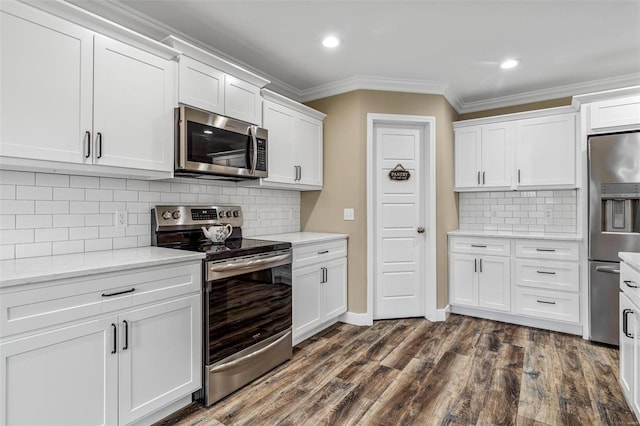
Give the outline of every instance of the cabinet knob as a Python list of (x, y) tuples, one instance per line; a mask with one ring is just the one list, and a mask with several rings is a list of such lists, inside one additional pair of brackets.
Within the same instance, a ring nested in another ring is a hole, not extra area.
[(418, 227), (417, 230), (417, 232), (421, 234), (424, 233), (425, 233), (425, 228), (423, 227)]

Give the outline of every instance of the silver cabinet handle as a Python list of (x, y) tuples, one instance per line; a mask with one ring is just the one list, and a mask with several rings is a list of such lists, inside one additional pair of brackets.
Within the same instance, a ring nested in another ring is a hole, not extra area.
[(541, 271), (537, 270), (536, 272), (539, 274), (543, 274), (556, 275), (556, 272), (545, 271)]
[(633, 313), (633, 310), (629, 309), (624, 309), (623, 311), (622, 318), (623, 322), (622, 326), (622, 330), (626, 337), (631, 338), (635, 337), (634, 336), (628, 332), (628, 314)]
[(478, 248), (485, 248), (488, 246), (484, 245), (471, 244), (471, 247)]
[(128, 349), (129, 331), (129, 323), (125, 320), (121, 321), (123, 322), (125, 329), (125, 341), (124, 345), (122, 349), (123, 351)]
[(111, 354), (115, 354), (117, 351), (117, 328), (116, 324), (112, 323), (111, 326), (112, 326), (113, 336), (113, 348), (111, 352)]
[(91, 155), (91, 135), (90, 131), (86, 131), (85, 133), (85, 137), (83, 143), (85, 147), (85, 158), (89, 158)]
[(329, 253), (329, 250), (322, 250), (324, 251), (320, 251), (316, 254), (321, 255)]
[(554, 252), (557, 250), (553, 249), (537, 248), (536, 247), (536, 251), (541, 252)]
[(519, 184), (521, 181), (521, 171), (522, 170), (518, 169), (517, 174), (517, 180)]
[(620, 270), (615, 268), (616, 267), (597, 266), (596, 269), (597, 272), (609, 273), (614, 274), (620, 274)]
[(482, 172), (478, 171), (477, 174), (477, 184), (479, 185), (481, 181), (480, 180), (480, 173)]
[(477, 272), (477, 259), (474, 259), (474, 272)]
[(553, 301), (551, 301), (537, 300), (538, 303), (547, 304), (555, 305), (557, 303)]
[(637, 288), (640, 286), (636, 285), (634, 285), (630, 284), (634, 282), (635, 281), (627, 280), (622, 281), (629, 287), (632, 288)]
[(96, 141), (96, 158), (98, 158), (98, 159), (102, 157), (102, 135), (99, 131), (97, 134)]
[(300, 166), (298, 166), (299, 172), (298, 180), (300, 181), (302, 177), (302, 167)]
[(481, 273), (483, 272), (482, 263), (483, 265), (483, 260), (481, 257), (479, 260), (479, 272)]
[(482, 174), (482, 183), (484, 184), (486, 183), (485, 178), (485, 173), (487, 172), (483, 171)]

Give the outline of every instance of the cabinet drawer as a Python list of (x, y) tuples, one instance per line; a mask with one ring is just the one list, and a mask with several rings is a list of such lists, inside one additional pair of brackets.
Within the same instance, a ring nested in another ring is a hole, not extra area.
[(554, 260), (564, 260), (577, 261), (579, 258), (579, 252), (578, 243), (574, 242), (553, 241), (543, 240), (517, 240), (515, 244), (515, 253), (516, 257), (525, 258), (545, 259)]
[(575, 323), (579, 323), (579, 295), (576, 293), (569, 293), (525, 287), (515, 286), (515, 313), (525, 315), (542, 318), (548, 320), (556, 320)]
[(563, 262), (543, 260), (515, 259), (515, 284), (519, 286), (524, 286), (556, 290), (573, 291), (577, 292), (579, 289), (579, 267), (578, 263), (570, 262)]
[(637, 270), (631, 267), (623, 261), (620, 264), (620, 288), (631, 300), (631, 301), (640, 306), (640, 271)]
[(465, 253), (485, 255), (510, 256), (511, 246), (511, 241), (503, 239), (485, 238), (457, 237), (450, 237), (449, 242), (449, 251), (457, 253)]
[(293, 248), (293, 267), (295, 269), (322, 262), (338, 258), (347, 256), (347, 242), (345, 238), (340, 240), (337, 240), (306, 245)]
[(95, 315), (107, 313), (189, 293), (201, 291), (202, 264), (198, 262), (192, 264), (174, 265), (170, 267), (148, 268), (120, 273), (112, 273), (65, 280), (52, 281), (45, 287), (34, 288), (5, 293), (0, 300), (0, 327), (2, 337), (76, 320)]

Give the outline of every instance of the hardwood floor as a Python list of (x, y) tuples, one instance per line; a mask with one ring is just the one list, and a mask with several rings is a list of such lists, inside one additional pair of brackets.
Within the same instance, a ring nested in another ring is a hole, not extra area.
[(164, 425), (420, 425), (637, 425), (618, 384), (618, 350), (591, 343), (575, 336), (452, 314), (446, 322), (432, 323), (424, 319), (411, 319), (376, 321), (372, 327), (358, 327), (340, 323), (295, 347), (293, 359), (208, 409), (194, 403), (156, 425)]

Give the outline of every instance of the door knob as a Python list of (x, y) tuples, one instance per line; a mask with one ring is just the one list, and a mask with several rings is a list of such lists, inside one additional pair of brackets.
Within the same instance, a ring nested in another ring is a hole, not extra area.
[(421, 234), (425, 232), (425, 228), (423, 227), (418, 227), (417, 230), (417, 232)]

